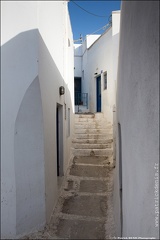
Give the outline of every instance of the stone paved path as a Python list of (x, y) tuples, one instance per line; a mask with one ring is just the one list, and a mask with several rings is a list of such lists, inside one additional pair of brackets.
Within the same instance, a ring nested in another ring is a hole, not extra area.
[[(56, 207), (52, 215), (51, 222), (44, 230), (28, 236), (28, 239), (101, 239), (108, 239), (114, 237), (113, 209), (112, 205), (113, 183), (113, 173), (114, 169), (111, 165), (112, 155), (106, 156), (96, 155), (94, 150), (92, 150), (88, 156), (74, 156), (70, 164), (65, 177), (59, 199)], [(110, 143), (109, 148), (111, 148), (111, 139), (110, 142), (105, 143)]]

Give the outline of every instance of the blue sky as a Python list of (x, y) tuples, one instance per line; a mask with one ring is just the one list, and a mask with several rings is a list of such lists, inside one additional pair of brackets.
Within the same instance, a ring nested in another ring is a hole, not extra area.
[[(114, 1), (116, 0), (110, 1), (105, 0), (101, 1), (97, 0), (93, 1), (78, 1), (74, 0), (74, 2), (71, 1), (73, 0), (70, 0), (69, 4), (68, 5), (70, 16), (73, 34), (74, 40), (79, 39), (81, 33), (83, 38), (88, 34), (90, 34), (94, 32), (102, 27), (108, 23), (108, 19), (112, 11), (119, 10), (120, 10), (121, 1)], [(88, 11), (94, 14), (102, 16), (107, 16), (105, 17), (97, 17), (90, 14), (86, 12), (79, 8), (76, 4)], [(97, 34), (101, 34), (104, 30), (97, 32)]]

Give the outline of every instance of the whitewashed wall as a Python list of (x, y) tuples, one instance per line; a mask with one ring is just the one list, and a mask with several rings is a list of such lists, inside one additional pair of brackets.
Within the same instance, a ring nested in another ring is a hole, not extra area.
[(86, 47), (87, 49), (102, 35), (96, 34), (93, 35), (86, 35)]
[[(82, 86), (83, 92), (89, 92), (89, 108), (91, 112), (96, 112), (96, 77), (101, 76), (102, 103), (101, 106), (102, 111), (109, 122), (113, 123), (113, 106), (115, 103), (116, 81), (117, 77), (117, 69), (119, 41), (119, 35), (120, 15), (120, 11), (113, 11), (112, 14), (112, 27), (106, 30), (104, 34), (100, 35), (88, 35), (83, 43), (83, 52), (82, 65), (82, 69), (84, 76), (84, 78), (82, 82)], [(105, 71), (107, 71), (107, 89), (104, 90), (104, 80), (103, 76)], [(94, 74), (96, 71), (97, 75)]]
[[(2, 136), (1, 147), (2, 151), (1, 156), (2, 177), (1, 182), (1, 238), (13, 238), (38, 229), (44, 226), (45, 222), (49, 220), (56, 202), (57, 197), (56, 132), (56, 103), (62, 104), (64, 109), (64, 102), (69, 109), (70, 107), (71, 117), (71, 129), (70, 136), (67, 138), (67, 118), (63, 119), (64, 133), (63, 139), (64, 143), (64, 173), (70, 157), (70, 148), (72, 135), (74, 98), (73, 83), (73, 43), (72, 34), (66, 1), (62, 2), (14, 2), (2, 2), (2, 41), (1, 52), (2, 56), (1, 65), (2, 72), (1, 77), (2, 96), (1, 113), (2, 118), (1, 127)], [(66, 91), (64, 96), (59, 97), (59, 86), (64, 86)], [(68, 37), (70, 40), (70, 47), (68, 44)]]
[(119, 50), (119, 37), (120, 33), (119, 35), (120, 29), (120, 11), (113, 11), (112, 14), (112, 37), (113, 47), (112, 51), (113, 57), (113, 79), (116, 83), (117, 79), (118, 64)]
[[(71, 29), (67, 28), (70, 24), (67, 9), (67, 2), (49, 2), (47, 6), (45, 2), (39, 2), (39, 22), (38, 26), (40, 34), (39, 49), (39, 75), (42, 97), (44, 124), (44, 134), (45, 150), (46, 194), (46, 211), (47, 221), (49, 221), (54, 206), (55, 206), (57, 198), (57, 178), (56, 174), (57, 168), (56, 157), (57, 159), (56, 148), (56, 103), (62, 105), (64, 111), (64, 102), (71, 111), (71, 126), (73, 126), (73, 107), (72, 103), (74, 98), (73, 91), (74, 86), (73, 79), (73, 42)], [(64, 169), (65, 172), (70, 155), (71, 138), (72, 132), (68, 138), (66, 129), (67, 125), (67, 118), (64, 122), (64, 139), (63, 137), (65, 153)], [(65, 86), (65, 95), (59, 96), (59, 86)], [(53, 32), (53, 23), (57, 23), (55, 27)], [(71, 46), (68, 46), (68, 38), (70, 41)]]
[[(159, 239), (159, 224), (155, 222), (157, 215), (159, 218), (159, 211), (156, 207), (158, 199), (158, 184), (157, 177), (159, 162), (159, 72), (159, 3), (156, 1), (150, 1), (146, 2), (140, 1), (122, 1), (121, 18), (119, 64), (117, 88), (117, 121), (121, 126), (121, 150), (119, 145), (120, 138), (120, 134), (117, 135), (117, 150), (116, 169), (114, 189), (114, 200), (115, 218), (117, 235), (120, 236), (121, 232), (120, 211), (120, 201), (119, 194), (120, 190), (119, 173), (122, 169), (122, 211), (123, 215), (122, 237), (139, 237), (147, 239), (152, 238)], [(120, 161), (119, 152), (121, 152), (122, 158), (122, 168), (118, 167)]]
[(82, 66), (82, 92), (84, 93), (88, 93), (89, 96), (89, 87), (88, 72), (88, 51), (84, 45), (85, 43), (83, 45), (83, 51)]
[(82, 44), (74, 44), (74, 77), (82, 77)]
[[(97, 111), (96, 106), (96, 77), (100, 75), (101, 75), (101, 94), (102, 92), (101, 99), (102, 103), (101, 107), (103, 113), (107, 112), (107, 105), (108, 107), (111, 105), (110, 100), (112, 95), (111, 90), (112, 90), (111, 85), (113, 80), (112, 79), (112, 30), (111, 28), (106, 32), (89, 48), (88, 53), (88, 76), (90, 88), (89, 96), (90, 94), (90, 106), (91, 112), (95, 112)], [(103, 74), (106, 70), (107, 71), (108, 79), (108, 89), (104, 91), (103, 80)], [(97, 75), (93, 74), (97, 72)], [(109, 92), (111, 94), (106, 94)]]
[[(1, 98), (2, 102), (1, 107), (1, 117), (2, 121), (1, 124), (2, 138), (1, 147), (2, 151), (1, 158), (2, 163), (1, 196), (1, 223), (2, 237), (10, 238), (16, 236), (16, 234), (20, 232), (28, 211), (29, 215), (27, 216), (31, 217), (29, 210), (30, 204), (35, 203), (32, 198), (31, 203), (28, 195), (28, 203), (22, 207), (22, 202), (26, 201), (24, 199), (19, 203), (19, 194), (25, 195), (25, 191), (30, 194), (29, 189), (30, 179), (33, 179), (33, 174), (28, 170), (27, 159), (30, 163), (31, 164), (36, 163), (36, 155), (34, 155), (34, 162), (32, 163), (33, 158), (29, 159), (28, 151), (21, 153), (21, 149), (14, 145), (19, 142), (15, 141), (15, 137), (18, 137), (21, 132), (19, 128), (21, 120), (19, 121), (18, 113), (27, 90), (37, 76), (38, 74), (38, 45), (37, 18), (36, 14), (37, 4), (34, 2), (26, 3), (28, 2), (2, 2), (2, 43), (1, 52), (2, 56), (1, 67), (2, 71), (1, 80), (2, 94)], [(42, 201), (40, 213), (36, 214), (37, 209), (32, 209), (34, 214), (38, 217), (41, 216), (41, 224), (43, 224), (45, 220), (44, 213), (44, 189), (42, 183), (42, 192), (37, 195)], [(18, 215), (17, 211), (23, 208), (24, 212), (22, 212), (23, 218)], [(34, 126), (31, 125), (21, 130), (26, 134), (29, 128)], [(34, 141), (41, 144), (41, 137), (39, 140), (35, 136)], [(41, 184), (41, 178), (37, 179), (37, 188), (39, 188), (39, 184)], [(19, 168), (19, 161), (24, 162), (23, 168)], [(22, 124), (26, 125), (28, 119), (24, 118)], [(40, 160), (41, 164), (43, 164), (43, 156)], [(28, 224), (26, 220), (26, 228), (28, 231)], [(18, 189), (16, 182), (19, 181)], [(17, 203), (21, 204), (17, 207)], [(29, 108), (29, 102), (27, 103)], [(42, 180), (44, 180), (42, 174)]]

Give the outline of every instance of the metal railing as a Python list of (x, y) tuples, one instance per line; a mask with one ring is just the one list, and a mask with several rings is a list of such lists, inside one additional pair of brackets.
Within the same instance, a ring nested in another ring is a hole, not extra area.
[(82, 93), (76, 92), (75, 95), (75, 105), (82, 106), (86, 106), (87, 109), (88, 107), (88, 93)]

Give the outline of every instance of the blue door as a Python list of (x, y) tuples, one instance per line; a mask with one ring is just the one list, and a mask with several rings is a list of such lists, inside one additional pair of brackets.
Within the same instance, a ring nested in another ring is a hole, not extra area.
[(74, 78), (74, 82), (75, 96), (75, 105), (79, 105), (81, 102), (81, 78), (80, 77), (76, 77)]
[(99, 76), (98, 78), (97, 76), (96, 83), (97, 87), (96, 91), (97, 99), (97, 112), (101, 112), (101, 76)]

